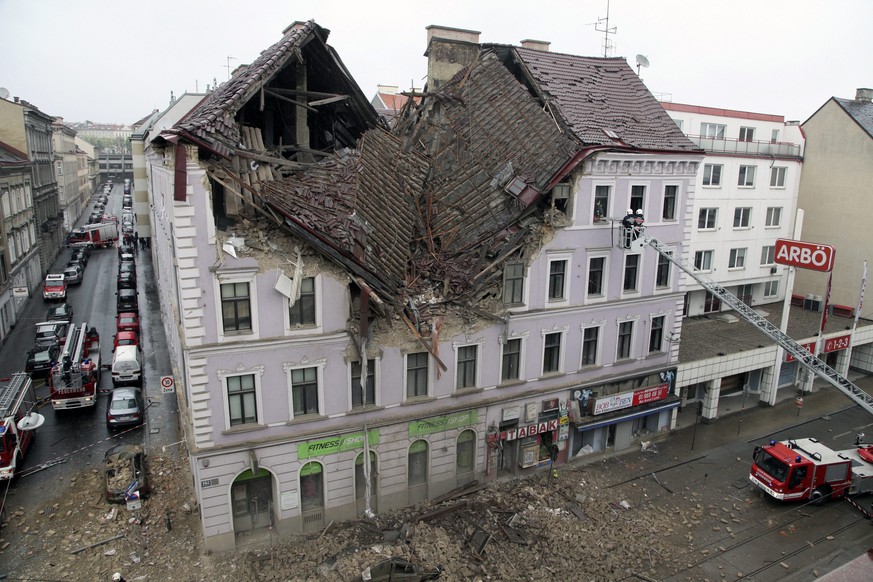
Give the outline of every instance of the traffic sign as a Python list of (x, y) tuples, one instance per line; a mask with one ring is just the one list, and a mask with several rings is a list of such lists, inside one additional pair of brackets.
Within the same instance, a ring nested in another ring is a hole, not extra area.
[(171, 376), (162, 376), (160, 382), (163, 393), (172, 393), (174, 390), (174, 378)]
[(833, 267), (835, 252), (834, 246), (786, 239), (776, 239), (774, 259), (776, 263), (823, 272), (830, 272)]

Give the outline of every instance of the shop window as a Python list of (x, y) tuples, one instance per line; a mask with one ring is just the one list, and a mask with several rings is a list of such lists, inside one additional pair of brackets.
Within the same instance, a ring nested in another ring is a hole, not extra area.
[(408, 486), (410, 487), (427, 484), (428, 479), (428, 445), (427, 441), (421, 440), (417, 440), (410, 446), (408, 454)]
[[(366, 481), (364, 473), (364, 453), (360, 453), (357, 457), (355, 463), (355, 479), (356, 499), (364, 499), (366, 495)], [(376, 453), (370, 450), (370, 480), (371, 488), (370, 492), (371, 496), (376, 495), (377, 471)]]
[(300, 483), (301, 509), (305, 511), (324, 508), (324, 495), (323, 468), (321, 464), (317, 462), (308, 462), (300, 469)]
[(456, 474), (458, 475), (473, 472), (475, 465), (475, 433), (471, 430), (465, 430), (458, 435), (456, 447)]

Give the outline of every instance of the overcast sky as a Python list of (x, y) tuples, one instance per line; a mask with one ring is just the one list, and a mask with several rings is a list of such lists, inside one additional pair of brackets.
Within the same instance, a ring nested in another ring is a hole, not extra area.
[[(608, 0), (448, 0), (383, 2), (368, 0), (154, 0), (139, 2), (119, 0), (0, 0), (0, 37), (4, 42), (0, 65), (0, 87), (67, 122), (131, 123), (168, 105), (171, 93), (202, 92), (216, 79), (220, 84), (228, 78), (228, 56), (231, 67), (250, 62), (263, 50), (279, 40), (283, 29), (295, 20), (313, 20), (332, 32), (328, 38), (368, 98), (375, 93), (377, 84), (421, 87), (426, 73), (426, 26), (433, 24), (481, 31), (480, 41), (518, 45), (523, 38), (550, 41), (553, 52), (602, 57), (605, 20)], [(612, 56), (625, 57), (633, 67), (637, 53), (647, 56), (651, 66), (640, 73), (651, 92), (676, 102), (782, 115), (788, 120), (805, 120), (831, 96), (853, 98), (857, 87), (873, 87), (873, 0), (610, 0), (609, 28), (614, 28)]]

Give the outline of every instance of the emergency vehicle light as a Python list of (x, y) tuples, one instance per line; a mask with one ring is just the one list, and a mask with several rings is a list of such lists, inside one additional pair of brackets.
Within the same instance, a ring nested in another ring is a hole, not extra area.
[(800, 456), (796, 456), (795, 462), (797, 463), (801, 462), (801, 458)]
[(775, 439), (770, 441), (770, 446), (774, 446), (776, 443)]

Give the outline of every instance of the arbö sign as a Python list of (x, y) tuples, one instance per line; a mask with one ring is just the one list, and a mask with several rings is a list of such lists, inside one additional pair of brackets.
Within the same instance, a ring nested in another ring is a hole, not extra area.
[(824, 272), (830, 272), (833, 267), (835, 252), (834, 246), (784, 239), (777, 239), (775, 246), (775, 263)]

